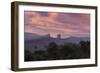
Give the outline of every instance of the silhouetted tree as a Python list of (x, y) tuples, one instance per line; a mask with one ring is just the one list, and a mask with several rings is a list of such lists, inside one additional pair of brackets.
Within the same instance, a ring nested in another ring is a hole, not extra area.
[(46, 60), (47, 59), (47, 55), (45, 51), (41, 50), (37, 50), (39, 51), (35, 51), (33, 54), (34, 58), (34, 61)]
[(63, 45), (61, 49), (62, 58), (64, 59), (68, 59), (74, 57), (71, 55), (73, 55), (75, 51), (74, 50), (72, 45), (70, 44), (65, 44), (67, 45)]
[(85, 57), (89, 58), (90, 56), (90, 42), (88, 41), (81, 41), (80, 43), (80, 47), (85, 56)]
[(49, 59), (59, 59), (59, 52), (58, 45), (54, 42), (52, 42), (48, 44), (47, 50)]
[(73, 43), (67, 43), (62, 45), (58, 45), (54, 42), (52, 42), (45, 46), (44, 47), (48, 49), (44, 50), (40, 49), (42, 50), (37, 49), (38, 47), (40, 46), (34, 46), (35, 50), (36, 48), (37, 50), (36, 49), (33, 53), (27, 50), (25, 50), (24, 60), (27, 61), (35, 61), (50, 60), (58, 60), (62, 59), (60, 60), (65, 59), (77, 59), (90, 58), (90, 41), (81, 41), (81, 42), (77, 44)]
[(31, 52), (25, 49), (24, 54), (25, 52), (24, 57), (24, 61), (33, 61), (33, 57)]
[(35, 50), (39, 48), (35, 45), (34, 48)]

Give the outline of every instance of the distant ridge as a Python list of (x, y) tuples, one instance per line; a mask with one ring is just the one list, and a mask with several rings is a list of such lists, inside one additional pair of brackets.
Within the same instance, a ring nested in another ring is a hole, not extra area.
[(81, 41), (90, 41), (90, 38), (88, 37), (70, 37), (62, 39), (60, 38), (53, 38), (49, 36), (51, 35), (45, 35), (41, 36), (33, 33), (26, 33), (25, 31), (24, 35), (25, 43), (26, 48), (28, 48), (28, 50), (32, 51), (30, 50), (35, 50), (31, 48), (34, 48), (34, 46), (39, 46), (40, 48), (38, 49), (45, 49), (44, 46), (47, 46), (50, 42), (54, 42), (59, 45), (67, 43), (75, 43), (76, 44), (80, 42)]
[(46, 37), (51, 37), (48, 35), (39, 35), (34, 33), (24, 32), (24, 39), (27, 40), (33, 40), (40, 39)]
[(24, 36), (24, 38), (26, 42), (31, 43), (43, 44), (51, 42), (54, 42), (58, 44), (63, 43), (61, 44), (66, 43), (79, 43), (81, 41), (90, 41), (90, 38), (88, 37), (70, 37), (62, 39), (60, 38), (53, 38), (49, 36), (51, 35), (43, 35), (43, 36), (32, 33), (26, 33), (25, 31)]

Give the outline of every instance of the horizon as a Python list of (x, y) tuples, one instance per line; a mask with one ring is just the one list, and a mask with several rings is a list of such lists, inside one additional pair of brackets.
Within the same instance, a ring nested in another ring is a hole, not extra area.
[(87, 37), (81, 36), (70, 36), (62, 37), (63, 36), (61, 34), (56, 35), (56, 37), (52, 37), (50, 34), (40, 35), (35, 33), (29, 32), (24, 32), (24, 34), (27, 33), (39, 36), (43, 37), (41, 36), (48, 36), (52, 38), (58, 38), (58, 35), (60, 35), (61, 37), (59, 38), (63, 39), (75, 37), (78, 38), (90, 38), (88, 35)]

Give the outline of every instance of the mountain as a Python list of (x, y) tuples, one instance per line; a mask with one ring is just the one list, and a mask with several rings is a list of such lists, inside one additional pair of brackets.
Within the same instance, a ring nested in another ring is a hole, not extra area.
[(38, 40), (45, 37), (50, 37), (47, 35), (42, 36), (34, 33), (30, 33), (26, 32), (25, 31), (24, 36), (25, 41), (36, 40)]
[(31, 51), (35, 49), (33, 48), (37, 46), (40, 47), (38, 48), (43, 50), (47, 49), (43, 47), (46, 47), (50, 42), (54, 42), (59, 45), (67, 43), (76, 43), (76, 44), (80, 42), (81, 41), (90, 41), (90, 38), (88, 37), (72, 37), (61, 39), (63, 38), (53, 38), (49, 36), (51, 35), (45, 35), (41, 36), (36, 34), (30, 33), (24, 33), (25, 38), (24, 36), (25, 42), (25, 49), (27, 49)]
[(81, 41), (90, 41), (90, 38), (88, 37), (70, 37), (65, 40), (72, 43), (79, 43)]
[(40, 36), (36, 34), (25, 32), (24, 35), (24, 39), (27, 40), (38, 39)]
[(47, 44), (51, 42), (55, 42), (57, 44), (70, 43), (79, 43), (81, 41), (89, 41), (91, 39), (88, 37), (72, 37), (61, 39), (63, 38), (53, 38), (49, 36), (51, 35), (43, 35), (43, 36), (32, 33), (26, 33), (26, 31), (24, 34), (24, 38), (26, 43), (40, 44)]

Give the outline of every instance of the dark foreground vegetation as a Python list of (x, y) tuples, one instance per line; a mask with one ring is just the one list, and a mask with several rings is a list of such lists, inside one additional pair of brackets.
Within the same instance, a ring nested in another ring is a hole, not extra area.
[[(65, 60), (70, 59), (81, 59), (90, 58), (90, 42), (88, 41), (82, 41), (78, 44), (69, 43), (62, 45), (57, 45), (56, 43), (52, 42), (48, 44), (46, 48), (48, 49), (46, 50), (39, 50), (32, 52), (29, 51), (25, 49), (24, 61), (38, 61), (53, 60), (62, 60), (67, 59)], [(35, 48), (37, 49), (39, 47), (36, 46)]]

